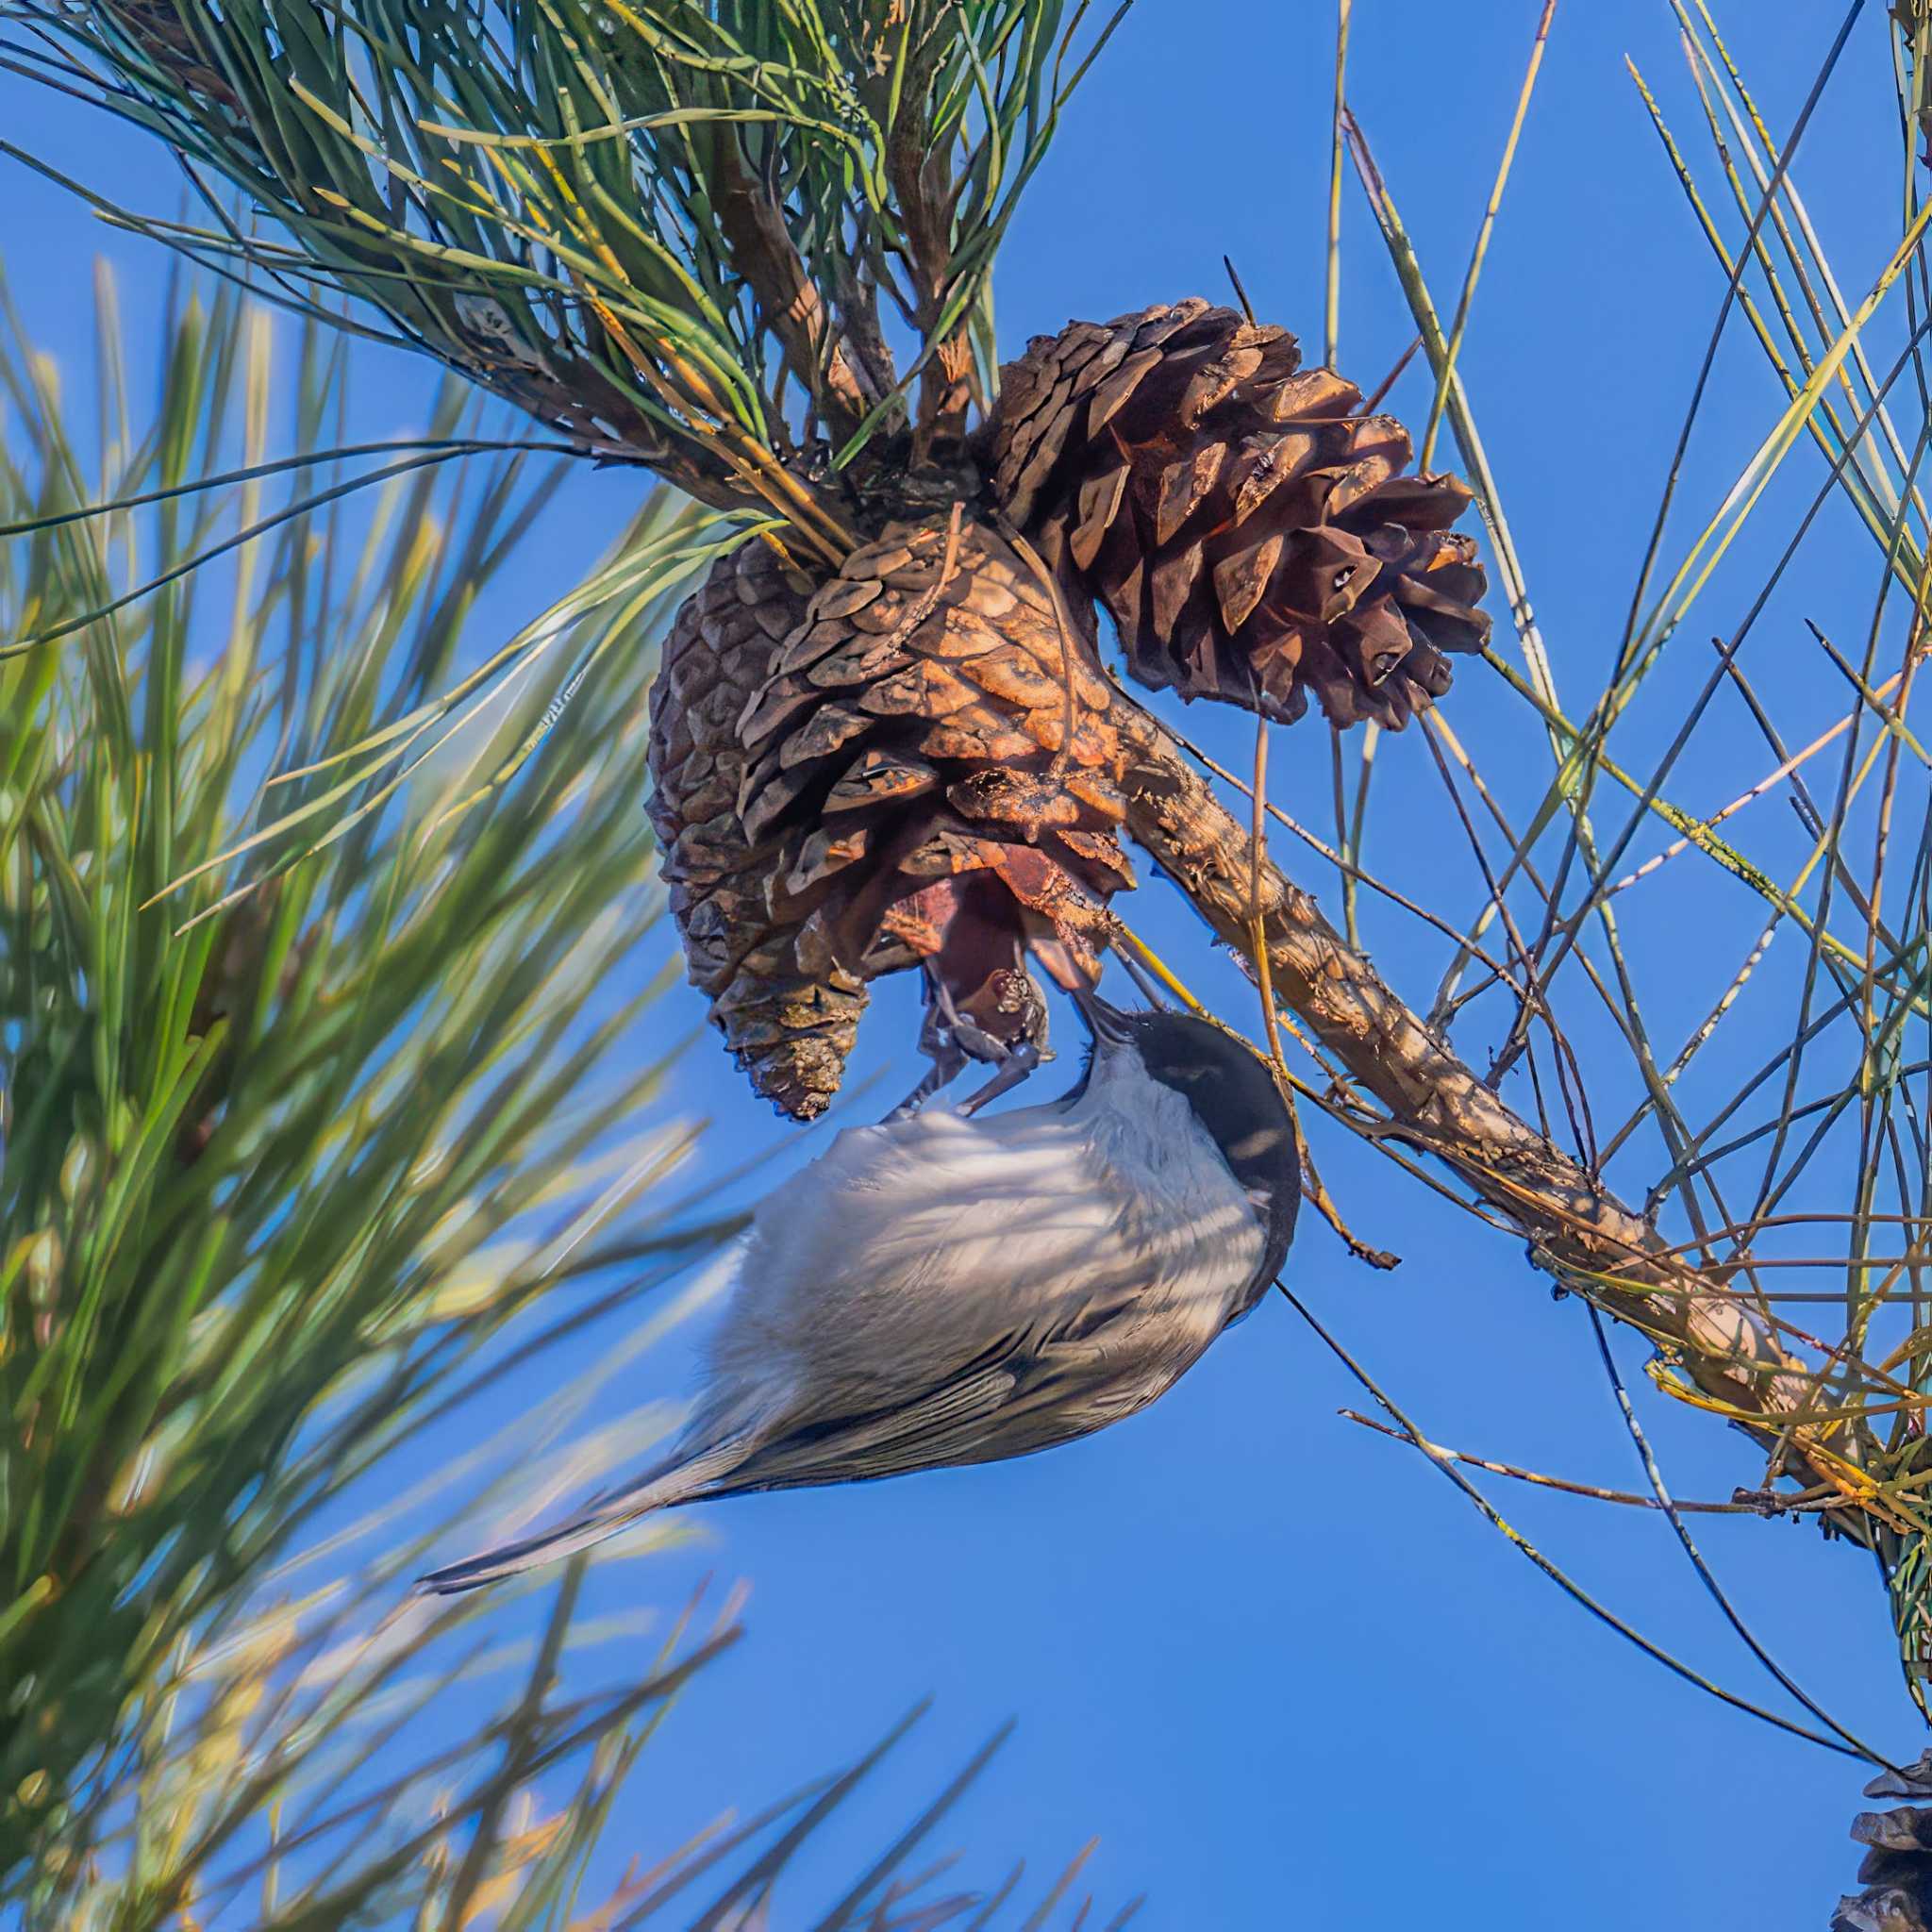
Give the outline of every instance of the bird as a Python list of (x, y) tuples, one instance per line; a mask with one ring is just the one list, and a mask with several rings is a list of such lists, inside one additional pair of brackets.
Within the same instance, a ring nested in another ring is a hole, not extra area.
[(1084, 1437), (1149, 1407), (1261, 1299), (1287, 1258), (1302, 1191), (1296, 1125), (1273, 1067), (1239, 1036), (1205, 1019), (1165, 1009), (1122, 1010), (1085, 988), (1074, 995), (1091, 1039), (1077, 1083), (1054, 1101), (998, 1112), (934, 1106), (848, 1130), (758, 1208), (693, 1416), (666, 1458), (559, 1526), (430, 1573), (417, 1589), (446, 1595), (490, 1584), (588, 1548), (657, 1510), (742, 1493), (858, 1481), (1024, 1456)]

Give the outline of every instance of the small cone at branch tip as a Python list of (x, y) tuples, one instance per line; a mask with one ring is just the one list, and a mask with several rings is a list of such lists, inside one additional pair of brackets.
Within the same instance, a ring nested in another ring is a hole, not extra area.
[(1092, 974), (1108, 931), (1108, 899), (1136, 882), (1119, 841), (1125, 752), (1108, 720), (1111, 691), (1097, 664), (1090, 604), (1058, 595), (995, 531), (954, 514), (890, 526), (816, 587), (776, 560), (741, 551), (723, 560), (680, 614), (653, 698), (654, 812), (693, 981), (713, 997), (713, 1015), (758, 1090), (797, 1118), (817, 1115), (836, 1090), (873, 977), (919, 964), (974, 1057), (1043, 1049), (1044, 1002), (1025, 965), (1030, 948), (1055, 976)]
[(1006, 367), (989, 437), (992, 487), (1005, 513), (1068, 583), (1100, 599), (1115, 621), (1130, 672), (1143, 684), (1235, 704), (1284, 723), (1302, 717), (1311, 691), (1335, 726), (1370, 719), (1397, 729), (1448, 690), (1449, 655), (1480, 650), (1491, 626), (1476, 607), (1487, 588), (1473, 537), (1451, 530), (1472, 503), (1471, 491), (1452, 476), (1408, 475), (1410, 440), (1394, 418), (1360, 413), (1361, 392), (1328, 369), (1302, 369), (1295, 337), (1196, 298), (1097, 324), (1073, 323)]

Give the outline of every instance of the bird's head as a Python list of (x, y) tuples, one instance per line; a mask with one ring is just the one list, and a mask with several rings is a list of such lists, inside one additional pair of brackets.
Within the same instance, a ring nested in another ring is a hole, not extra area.
[(1301, 1195), (1301, 1171), (1294, 1120), (1274, 1067), (1240, 1036), (1205, 1019), (1167, 1010), (1127, 1010), (1116, 1007), (1090, 989), (1074, 995), (1092, 1037), (1093, 1061), (1131, 1054), (1148, 1076), (1181, 1094), (1267, 1224), (1275, 1267), (1286, 1254)]

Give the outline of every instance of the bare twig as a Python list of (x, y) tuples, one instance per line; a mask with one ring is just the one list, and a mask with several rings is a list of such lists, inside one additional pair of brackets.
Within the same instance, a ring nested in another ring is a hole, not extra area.
[[(1434, 1458), (1451, 1460), (1488, 1473), (1571, 1495), (1619, 1506), (1657, 1510), (1661, 1507), (1654, 1495), (1642, 1495), (1556, 1477), (1528, 1468), (1463, 1452), (1428, 1441), (1415, 1441), (1405, 1433), (1345, 1407), (1336, 1411), (1344, 1418), (1393, 1441), (1411, 1443)], [(1686, 1513), (1771, 1516), (1852, 1507), (1843, 1498), (1822, 1487), (1791, 1493), (1740, 1492), (1730, 1501), (1674, 1499), (1674, 1507)]]

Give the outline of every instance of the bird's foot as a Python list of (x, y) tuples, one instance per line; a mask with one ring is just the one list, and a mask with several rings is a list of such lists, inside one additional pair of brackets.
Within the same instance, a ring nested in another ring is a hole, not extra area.
[(933, 999), (941, 1031), (968, 1057), (982, 1063), (1004, 1067), (1011, 1054), (1023, 1050), (1033, 1054), (1024, 1071), (1029, 1071), (1040, 1063), (1041, 1056), (1029, 1040), (1012, 1043), (989, 1030), (971, 1014), (959, 1011), (949, 987), (942, 981), (934, 981)]
[(913, 1117), (961, 1072), (968, 1063), (968, 1057), (949, 1031), (941, 1027), (923, 1037), (921, 1044), (933, 1062), (924, 1076), (907, 1097), (885, 1117), (888, 1123)]
[(889, 1123), (912, 1117), (963, 1071), (969, 1060), (969, 1052), (958, 1037), (959, 1018), (948, 991), (927, 975), (925, 1011), (918, 1045), (933, 1064), (914, 1090), (885, 1117)]
[(972, 1015), (960, 1011), (949, 987), (941, 979), (928, 978), (926, 1014), (918, 1044), (934, 1063), (913, 1091), (885, 1117), (889, 1123), (915, 1116), (974, 1059), (998, 1069), (992, 1080), (957, 1108), (959, 1117), (971, 1117), (989, 1103), (1017, 1086), (1048, 1057), (1037, 1041), (1028, 1038), (1010, 1043), (982, 1026)]
[(1039, 1048), (1031, 1041), (1024, 1041), (1012, 1047), (1003, 1049), (997, 1072), (991, 1080), (958, 1107), (956, 1112), (960, 1118), (970, 1118), (992, 1101), (1020, 1085), (1041, 1062), (1042, 1057)]

